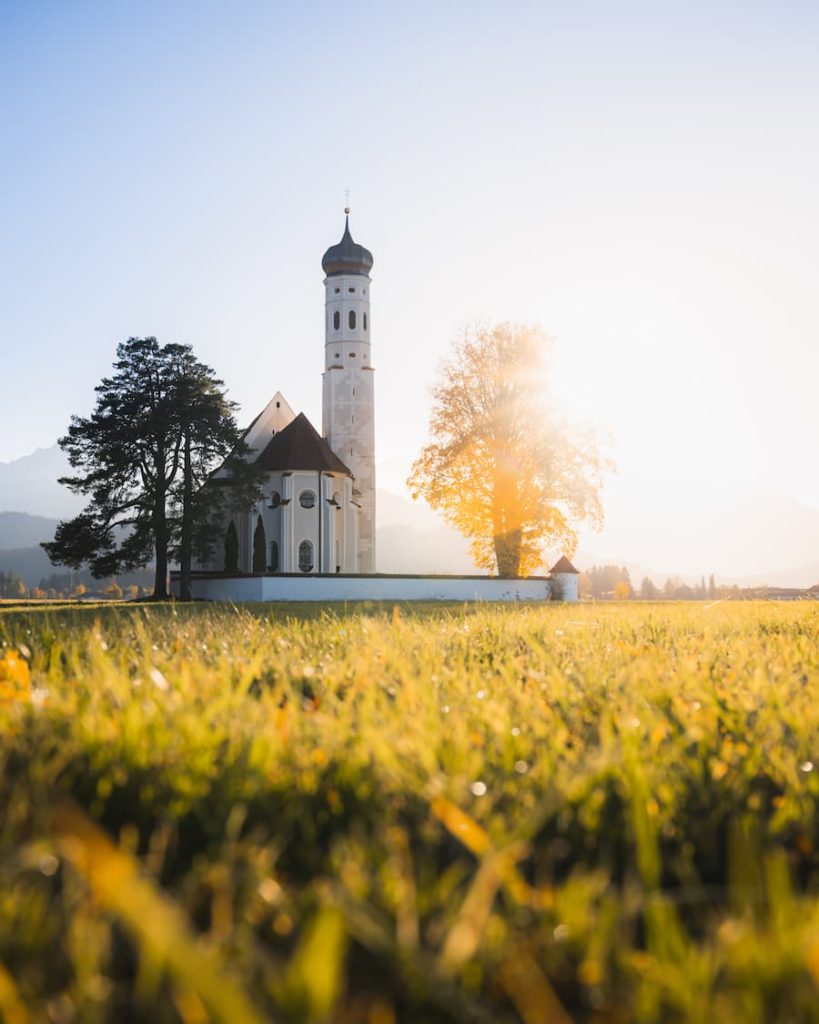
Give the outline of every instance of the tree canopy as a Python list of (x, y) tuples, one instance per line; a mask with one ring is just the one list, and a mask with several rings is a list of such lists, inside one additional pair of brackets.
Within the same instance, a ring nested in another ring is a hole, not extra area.
[(408, 483), (415, 498), (422, 497), (469, 540), (476, 563), (503, 576), (528, 575), (541, 566), (549, 550), (560, 549), (571, 558), (577, 543), (575, 525), (581, 520), (601, 524), (600, 477), (604, 464), (595, 433), (569, 425), (550, 401), (548, 374), (552, 342), (539, 327), (506, 323), (491, 327), (475, 326), (466, 329), (441, 367), (432, 395), (430, 441), (413, 465)]
[[(91, 417), (73, 416), (67, 435), (59, 441), (76, 473), (60, 480), (71, 489), (90, 498), (85, 510), (73, 519), (59, 523), (54, 540), (43, 545), (53, 563), (77, 568), (87, 564), (95, 577), (102, 578), (155, 562), (154, 597), (166, 598), (169, 554), (175, 543), (183, 568), (189, 575), (191, 554), (197, 542), (197, 522), (207, 522), (219, 501), (215, 488), (208, 502), (195, 500), (216, 460), (242, 453), (242, 440), (234, 418), (234, 408), (212, 370), (197, 360), (190, 346), (172, 344), (160, 345), (154, 337), (132, 338), (118, 346), (114, 372), (96, 387), (97, 401)], [(246, 464), (236, 457), (237, 472), (245, 472)]]

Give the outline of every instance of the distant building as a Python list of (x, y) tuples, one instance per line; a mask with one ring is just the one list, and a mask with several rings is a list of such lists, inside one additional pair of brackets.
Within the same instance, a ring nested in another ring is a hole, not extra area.
[[(214, 538), (212, 557), (193, 565), (192, 590), (195, 598), (233, 600), (345, 600), (349, 599), (402, 600), (577, 600), (577, 571), (565, 557), (554, 566), (549, 577), (510, 580), (481, 576), (389, 576), (376, 574), (375, 520), (376, 516), (374, 401), (374, 372), (371, 355), (370, 274), (373, 255), (350, 236), (348, 208), (342, 239), (324, 253), (325, 325), (322, 418), (321, 435), (302, 412), (297, 415), (278, 391), (244, 433), (250, 460), (266, 471), (261, 500), (246, 511), (227, 513)], [(232, 486), (224, 465), (213, 474), (207, 486)], [(178, 592), (178, 574), (173, 573), (171, 586)]]
[[(348, 215), (341, 241), (327, 250), (321, 263), (325, 274), (325, 324), (322, 437), (303, 413), (296, 414), (279, 391), (249, 427), (244, 439), (251, 449), (251, 460), (267, 471), (262, 500), (253, 508), (225, 519), (211, 559), (194, 565), (197, 571), (224, 571), (227, 531), (234, 529), (238, 542), (238, 572), (252, 572), (258, 536), (263, 536), (266, 571), (284, 573), (371, 573), (375, 571), (375, 477), (374, 372), (371, 359), (370, 274), (373, 255), (351, 238)], [(228, 481), (224, 466), (212, 476), (215, 483)]]

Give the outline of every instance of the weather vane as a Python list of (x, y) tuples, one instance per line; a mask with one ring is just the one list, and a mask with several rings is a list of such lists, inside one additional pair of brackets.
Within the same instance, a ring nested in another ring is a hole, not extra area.
[(345, 209), (345, 214), (349, 215), (350, 211), (350, 190), (345, 190), (345, 202), (346, 200)]

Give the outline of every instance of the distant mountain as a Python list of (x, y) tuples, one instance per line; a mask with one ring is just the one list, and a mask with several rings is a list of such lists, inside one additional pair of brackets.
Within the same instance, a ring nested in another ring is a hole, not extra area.
[(54, 567), (43, 549), (37, 546), (8, 550), (0, 550), (0, 571), (13, 573), (25, 581), (28, 587), (34, 587), (43, 579), (55, 573), (67, 573), (71, 571), (64, 567)]
[(23, 512), (0, 512), (0, 551), (35, 546), (44, 541), (53, 540), (58, 520), (37, 515), (33, 515)]
[(469, 574), (477, 571), (469, 555), (467, 541), (449, 526), (424, 503), (412, 501), (383, 490), (377, 490), (377, 522), (376, 543), (378, 571), (388, 573), (404, 572), (414, 574), (434, 573)]
[(20, 577), (30, 586), (34, 586), (43, 578), (58, 570), (52, 566), (47, 556), (40, 546), (40, 542), (52, 540), (58, 520), (20, 512), (0, 512), (0, 571), (12, 572)]
[(21, 512), (54, 518), (67, 518), (76, 514), (83, 508), (83, 498), (73, 494), (57, 482), (58, 478), (72, 471), (65, 455), (58, 446), (54, 444), (51, 448), (35, 450), (32, 454), (10, 462), (0, 464), (0, 511)]

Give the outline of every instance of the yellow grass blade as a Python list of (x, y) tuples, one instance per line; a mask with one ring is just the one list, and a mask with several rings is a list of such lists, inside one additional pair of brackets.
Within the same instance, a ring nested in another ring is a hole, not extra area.
[(61, 855), (87, 883), (97, 900), (115, 914), (157, 965), (165, 968), (180, 987), (199, 998), (214, 1020), (228, 1024), (265, 1024), (265, 1019), (253, 1006), (235, 981), (224, 969), (217, 955), (199, 945), (183, 912), (142, 873), (136, 860), (115, 846), (103, 831), (73, 805), (62, 805), (53, 814), (53, 829)]

